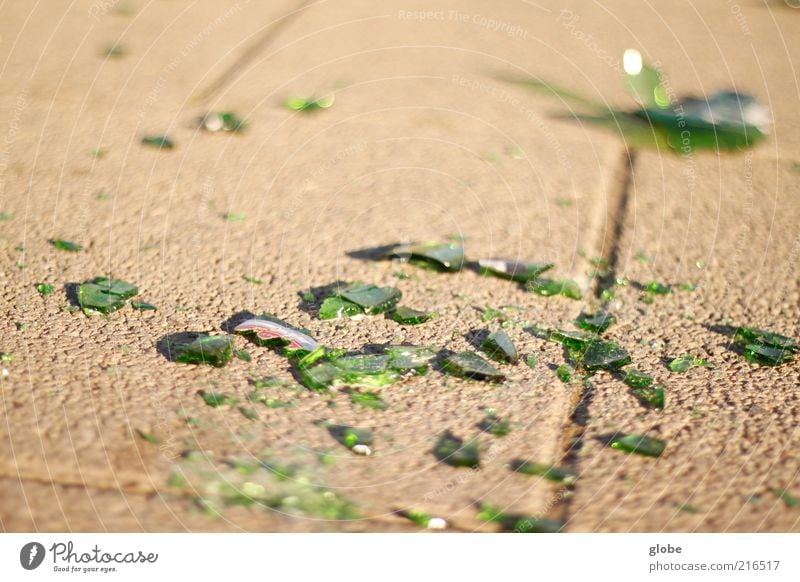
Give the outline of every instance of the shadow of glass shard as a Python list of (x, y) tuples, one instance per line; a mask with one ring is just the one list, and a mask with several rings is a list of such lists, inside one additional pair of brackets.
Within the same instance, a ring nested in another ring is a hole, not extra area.
[(439, 461), (454, 467), (468, 467), (473, 468), (479, 466), (479, 443), (476, 437), (466, 442), (462, 438), (455, 436), (451, 431), (446, 431), (437, 441), (432, 452)]

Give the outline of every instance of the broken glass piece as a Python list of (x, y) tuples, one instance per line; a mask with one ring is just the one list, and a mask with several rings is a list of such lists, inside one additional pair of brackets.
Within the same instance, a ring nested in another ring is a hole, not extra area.
[(651, 386), (654, 381), (653, 377), (645, 373), (633, 368), (632, 368), (625, 371), (624, 376), (624, 382), (629, 386), (635, 388), (645, 388)]
[(535, 368), (538, 362), (538, 357), (534, 354), (529, 354), (525, 359), (525, 363), (531, 368)]
[(78, 300), (82, 309), (110, 313), (119, 309), (124, 305), (126, 300), (138, 293), (138, 287), (124, 281), (102, 277), (98, 277), (80, 285), (78, 292)]
[(363, 407), (378, 410), (386, 410), (389, 406), (379, 395), (374, 392), (359, 392), (355, 391), (350, 393), (351, 401), (355, 404), (357, 404)]
[(571, 299), (580, 300), (582, 296), (581, 289), (575, 281), (571, 280), (558, 280), (543, 278), (527, 282), (527, 289), (534, 293), (547, 297), (558, 295), (562, 295)]
[(578, 350), (583, 350), (592, 342), (597, 340), (597, 335), (591, 332), (575, 331), (551, 330), (548, 335), (548, 339), (562, 344), (571, 349)]
[(404, 374), (411, 372), (422, 375), (426, 374), (431, 361), (436, 357), (436, 353), (428, 347), (404, 346), (391, 346), (385, 349), (385, 354), (389, 356), (389, 368)]
[(136, 310), (143, 311), (152, 311), (157, 310), (157, 307), (151, 303), (133, 300), (131, 302), (131, 307)]
[(165, 136), (161, 135), (156, 135), (154, 136), (146, 136), (142, 138), (142, 144), (153, 147), (159, 149), (173, 149), (175, 144), (171, 139)]
[(482, 259), (477, 262), (483, 274), (490, 274), (502, 278), (524, 283), (535, 279), (542, 273), (552, 268), (554, 264), (550, 262), (534, 262), (530, 263), (492, 259)]
[(666, 446), (665, 442), (659, 439), (633, 434), (615, 438), (611, 444), (612, 448), (631, 453), (654, 457), (659, 457), (663, 452)]
[(628, 89), (639, 104), (644, 107), (666, 108), (669, 104), (667, 92), (662, 84), (661, 77), (657, 70), (643, 63), (641, 54), (633, 49), (627, 49), (623, 56), (623, 67), (626, 74), (626, 83)]
[(52, 294), (55, 290), (55, 286), (51, 284), (47, 283), (36, 283), (36, 289), (41, 295), (46, 296)]
[(320, 319), (325, 320), (364, 316), (364, 310), (356, 304), (341, 297), (335, 296), (330, 296), (325, 299), (320, 307), (319, 314)]
[(787, 507), (791, 507), (789, 508), (800, 506), (800, 498), (793, 495), (785, 489), (781, 488), (772, 488), (771, 491), (785, 503)]
[(293, 96), (288, 98), (285, 105), (290, 109), (296, 111), (303, 111), (310, 112), (331, 107), (334, 103), (335, 99), (335, 94), (330, 94), (319, 98), (309, 97), (306, 98)]
[(571, 382), (573, 374), (575, 370), (570, 366), (566, 364), (562, 364), (556, 368), (555, 373), (558, 378), (564, 383), (567, 384)]
[(454, 243), (425, 242), (427, 243), (397, 244), (386, 254), (386, 258), (394, 258), (410, 262), (419, 266), (429, 266), (442, 271), (456, 272), (462, 269), (465, 258), (462, 245)]
[(511, 430), (510, 420), (497, 416), (493, 411), (491, 412), (487, 412), (486, 416), (478, 425), (481, 431), (486, 432), (498, 437), (502, 437), (508, 435)]
[(704, 358), (696, 358), (690, 354), (686, 353), (676, 358), (669, 364), (669, 368), (672, 372), (679, 373), (684, 373), (694, 367), (701, 366), (709, 368), (713, 368), (713, 365)]
[(535, 476), (539, 476), (554, 482), (561, 483), (570, 486), (574, 484), (577, 479), (577, 476), (559, 468), (554, 466), (536, 462), (524, 460), (517, 460), (512, 463), (512, 470), (528, 475)]
[(424, 528), (435, 530), (439, 530), (446, 529), (448, 525), (445, 519), (438, 517), (434, 517), (424, 512), (418, 510), (410, 509), (408, 510), (401, 510), (397, 512), (397, 514), (410, 520)]
[(476, 438), (471, 439), (465, 443), (463, 439), (454, 435), (451, 431), (447, 431), (440, 436), (434, 447), (433, 453), (437, 459), (453, 467), (468, 467), (473, 468), (479, 466), (479, 444)]
[(671, 287), (655, 281), (652, 281), (646, 285), (645, 290), (648, 294), (663, 295), (669, 294), (673, 291)]
[(596, 341), (590, 342), (583, 355), (583, 364), (589, 370), (603, 369), (614, 370), (621, 368), (631, 362), (630, 354), (624, 349), (614, 342), (607, 342)]
[(749, 362), (764, 365), (776, 366), (791, 361), (794, 357), (794, 353), (788, 349), (772, 347), (764, 344), (748, 344), (744, 346), (744, 356)]
[(203, 118), (202, 125), (207, 131), (214, 132), (239, 132), (244, 130), (247, 126), (247, 122), (239, 117), (234, 113), (230, 111), (223, 112), (213, 112), (208, 114)]
[(424, 323), (432, 320), (438, 317), (438, 313), (421, 311), (402, 306), (398, 306), (391, 314), (393, 320), (402, 325), (415, 325)]
[(372, 446), (374, 438), (372, 431), (368, 429), (352, 427), (345, 425), (330, 425), (328, 429), (329, 434), (338, 442), (347, 448), (352, 450), (356, 446), (361, 445)]
[(337, 295), (361, 307), (366, 314), (371, 315), (382, 313), (394, 307), (401, 298), (402, 294), (399, 290), (393, 287), (380, 287), (370, 284), (361, 284), (357, 283), (340, 290)]
[(237, 358), (243, 361), (247, 362), (251, 362), (252, 358), (250, 354), (247, 350), (236, 350), (234, 354)]
[(755, 144), (763, 139), (768, 133), (772, 120), (769, 110), (752, 96), (735, 92), (721, 91), (708, 98), (685, 98), (671, 106), (664, 108), (646, 108), (637, 114), (665, 133), (669, 146), (684, 153), (689, 153), (696, 149), (742, 149)]
[(511, 339), (505, 331), (497, 331), (489, 334), (481, 344), (481, 348), (486, 352), (489, 357), (498, 361), (512, 363), (516, 363), (519, 358), (517, 350)]
[(489, 504), (481, 504), (478, 514), (478, 519), (486, 522), (490, 522), (499, 524), (501, 531), (519, 533), (559, 533), (563, 527), (562, 523), (552, 520), (519, 514), (506, 514), (496, 506)]
[(329, 362), (322, 362), (316, 365), (300, 369), (300, 378), (304, 385), (313, 390), (320, 391), (326, 391), (329, 387), (334, 386), (335, 382), (339, 380), (342, 372)]
[(81, 251), (83, 247), (76, 243), (69, 241), (61, 239), (54, 239), (50, 241), (53, 246), (58, 249), (70, 252), (76, 252)]
[(233, 331), (254, 336), (260, 345), (274, 345), (285, 346), (291, 349), (300, 349), (312, 352), (319, 348), (320, 344), (307, 334), (281, 320), (265, 314), (260, 317), (249, 319), (236, 326)]
[(614, 315), (600, 310), (599, 312), (592, 314), (581, 313), (576, 321), (576, 325), (582, 329), (600, 334), (604, 332), (612, 325), (616, 323), (616, 319)]
[(204, 401), (207, 405), (215, 408), (222, 406), (235, 406), (239, 404), (239, 400), (226, 394), (213, 392), (204, 392), (201, 394)]
[(771, 347), (786, 350), (792, 352), (797, 352), (800, 348), (797, 341), (793, 338), (772, 332), (754, 328), (740, 327), (734, 332), (734, 341), (743, 345), (750, 344), (762, 344)]
[(632, 387), (631, 392), (643, 405), (663, 410), (665, 402), (665, 391), (662, 385), (648, 386), (636, 387)]
[(447, 373), (458, 377), (476, 380), (480, 380), (492, 382), (500, 382), (505, 379), (505, 375), (479, 356), (471, 352), (462, 352), (448, 356), (442, 363), (443, 370)]
[(334, 360), (330, 363), (340, 371), (340, 378), (343, 384), (374, 387), (378, 387), (394, 383), (402, 377), (400, 373), (388, 368), (389, 355), (365, 354), (343, 357)]
[(184, 340), (168, 340), (167, 348), (176, 362), (195, 364), (206, 364), (216, 367), (224, 367), (232, 358), (232, 337), (227, 335), (211, 336), (201, 333), (188, 334)]

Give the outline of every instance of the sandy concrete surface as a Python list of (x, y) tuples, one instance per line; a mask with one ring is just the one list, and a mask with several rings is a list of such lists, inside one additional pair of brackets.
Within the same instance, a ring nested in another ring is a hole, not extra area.
[[(606, 3), (289, 1), (263, 2), (81, 0), (46, 5), (6, 0), (0, 7), (0, 211), (11, 215), (0, 227), (3, 254), (0, 351), (13, 354), (0, 385), (0, 529), (7, 531), (413, 531), (419, 528), (393, 512), (410, 507), (446, 517), (456, 531), (494, 531), (476, 518), (476, 503), (493, 503), (511, 512), (565, 521), (565, 531), (798, 531), (800, 509), (786, 506), (774, 489), (800, 496), (799, 363), (769, 369), (748, 364), (729, 348), (723, 327), (748, 323), (797, 337), (800, 333), (799, 112), (800, 10), (765, 2), (650, 5), (626, 0)], [(237, 312), (269, 312), (311, 331), (323, 344), (355, 350), (398, 342), (467, 351), (471, 331), (500, 328), (480, 316), (486, 306), (510, 306), (511, 334), (523, 355), (536, 354), (538, 365), (503, 366), (509, 380), (496, 386), (432, 373), (381, 389), (388, 411), (362, 410), (344, 394), (327, 397), (297, 388), (287, 359), (238, 337), (235, 344), (253, 356), (220, 369), (170, 363), (155, 347), (162, 335), (187, 331), (218, 331)], [(574, 104), (500, 79), (539, 76), (614, 107), (631, 107), (620, 73), (620, 54), (633, 46), (662, 68), (674, 95), (706, 95), (728, 87), (751, 93), (770, 107), (775, 123), (769, 139), (751, 151), (732, 154), (634, 151), (631, 166), (624, 136), (566, 118)], [(620, 322), (607, 333), (630, 350), (637, 368), (652, 374), (668, 388), (664, 411), (643, 409), (620, 380), (599, 372), (589, 388), (561, 383), (552, 370), (564, 361), (561, 348), (531, 334), (530, 325), (567, 328), (580, 312), (598, 307), (593, 258), (610, 262), (611, 278), (699, 285), (646, 303), (634, 284), (622, 286), (609, 306)], [(200, 450), (225, 481), (225, 460), (249, 458), (296, 466), (303, 478), (348, 499), (358, 507), (358, 519), (330, 520), (255, 507), (225, 507), (216, 518), (197, 505), (204, 483), (181, 488), (169, 480)], [(464, 236), (467, 256), (554, 261), (556, 277), (573, 277), (587, 291), (584, 301), (541, 297), (469, 270), (443, 275), (404, 265), (360, 260), (347, 253), (400, 240), (443, 239)], [(304, 305), (300, 293), (341, 280), (398, 286), (409, 306), (439, 311), (440, 319), (405, 328), (382, 317), (326, 323)], [(135, 283), (158, 310), (89, 317), (69, 309), (69, 286), (106, 273)], [(474, 437), (488, 407), (513, 420), (508, 437), (481, 435), (481, 471), (448, 467), (430, 453), (444, 430)], [(222, 391), (245, 401), (253, 378), (280, 378), (272, 393), (292, 408), (257, 407), (256, 421), (231, 408), (210, 408), (197, 392)], [(511, 472), (507, 464), (520, 457), (566, 466), (581, 477), (570, 496), (550, 482)], [(623, 454), (602, 444), (606, 434), (643, 431), (668, 441), (667, 452), (657, 460)], [(356, 457), (333, 440), (319, 421), (373, 428), (375, 455)], [(214, 135), (198, 129), (197, 119), (208, 111), (233, 109), (251, 122), (245, 134)], [(307, 116), (282, 106), (288, 95), (336, 93), (334, 107)], [(664, 363), (687, 351), (709, 358), (715, 367), (673, 375)], [(162, 152), (140, 145), (147, 134), (168, 134), (176, 149)], [(53, 249), (52, 237), (79, 242), (85, 250), (74, 254)], [(55, 283), (57, 292), (42, 298), (34, 287), (39, 282)], [(103, 50), (116, 42), (125, 52), (106, 58)]]

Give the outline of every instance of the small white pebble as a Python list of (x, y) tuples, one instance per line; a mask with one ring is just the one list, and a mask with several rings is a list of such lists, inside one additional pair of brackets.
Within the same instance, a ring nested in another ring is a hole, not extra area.
[(445, 519), (438, 517), (432, 517), (428, 522), (427, 529), (436, 530), (442, 530), (446, 529), (448, 524)]
[(351, 450), (356, 454), (367, 456), (370, 456), (372, 453), (371, 449), (369, 446), (362, 444), (358, 444), (353, 446)]
[(2, 377), (6, 377), (9, 376), (9, 370), (5, 368), (3, 368), (2, 371)]

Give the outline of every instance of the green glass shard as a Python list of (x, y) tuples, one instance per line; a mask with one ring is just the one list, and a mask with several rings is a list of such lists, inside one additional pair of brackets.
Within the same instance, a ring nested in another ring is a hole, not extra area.
[(603, 311), (600, 311), (594, 314), (588, 314), (582, 313), (576, 321), (576, 325), (582, 329), (596, 333), (601, 334), (607, 330), (612, 325), (616, 323), (616, 319), (614, 315)]
[(253, 408), (247, 407), (241, 406), (243, 407), (239, 407), (239, 410), (246, 419), (253, 421), (258, 420), (258, 412)]
[(583, 350), (592, 342), (597, 340), (597, 334), (590, 332), (556, 330), (550, 330), (548, 334), (548, 340), (560, 343), (571, 349), (578, 350)]
[(246, 362), (250, 362), (252, 361), (252, 357), (248, 351), (246, 350), (236, 350), (235, 352), (235, 356), (239, 359)]
[(538, 357), (534, 354), (528, 354), (525, 359), (525, 363), (531, 368), (535, 368), (538, 362)]
[(58, 249), (70, 252), (77, 252), (81, 251), (83, 247), (76, 243), (69, 241), (61, 239), (54, 239), (50, 241), (53, 246)]
[(332, 365), (340, 371), (340, 382), (344, 384), (361, 386), (378, 387), (394, 383), (402, 377), (400, 373), (388, 368), (389, 356), (385, 355), (366, 354), (343, 357), (332, 361)]
[(382, 313), (394, 307), (402, 297), (402, 293), (397, 289), (393, 287), (380, 287), (370, 284), (364, 284), (356, 283), (338, 291), (337, 295), (361, 307), (366, 314), (371, 315)]
[(165, 136), (161, 135), (155, 135), (153, 136), (146, 136), (142, 138), (142, 144), (159, 149), (173, 149), (175, 146), (174, 142), (169, 138)]
[(335, 296), (331, 296), (324, 300), (320, 308), (319, 315), (320, 319), (324, 320), (337, 319), (364, 315), (364, 310), (358, 305), (341, 297)]
[(124, 306), (126, 300), (138, 294), (138, 287), (124, 281), (102, 277), (98, 277), (80, 285), (78, 292), (78, 300), (82, 309), (107, 313), (113, 312)]
[(633, 368), (632, 368), (625, 371), (624, 376), (624, 382), (629, 386), (633, 388), (645, 388), (651, 386), (654, 381), (653, 377), (645, 373)]
[(736, 329), (733, 338), (735, 342), (743, 345), (750, 344), (760, 344), (793, 352), (797, 352), (800, 348), (797, 341), (793, 338), (776, 333), (754, 328), (740, 327)]
[(633, 434), (614, 439), (611, 445), (612, 448), (630, 453), (633, 453), (645, 456), (658, 457), (662, 454), (666, 447), (666, 443), (659, 439)]
[(133, 300), (131, 302), (131, 307), (136, 310), (143, 311), (152, 311), (157, 310), (157, 307), (151, 303)]
[(763, 365), (775, 366), (792, 361), (794, 357), (794, 352), (784, 348), (777, 348), (762, 344), (747, 344), (744, 348), (744, 356), (747, 361)]
[(328, 349), (323, 346), (321, 346), (316, 349), (303, 356), (297, 363), (298, 368), (303, 369), (307, 368), (311, 366), (326, 357), (328, 353)]
[(800, 498), (795, 496), (790, 493), (786, 489), (780, 488), (772, 488), (771, 491), (783, 501), (786, 505), (786, 506), (791, 508), (800, 506)]
[(356, 404), (362, 407), (377, 410), (386, 410), (389, 406), (379, 395), (374, 392), (355, 392), (355, 391), (350, 394), (351, 401)]
[(643, 63), (639, 52), (632, 49), (625, 51), (623, 62), (627, 88), (639, 104), (644, 107), (664, 108), (669, 106), (668, 94), (662, 83), (660, 73), (655, 69)]
[(562, 364), (556, 368), (555, 373), (558, 378), (564, 383), (567, 384), (571, 382), (573, 374), (575, 370), (570, 366), (566, 364)]
[(479, 466), (479, 445), (478, 440), (474, 438), (466, 442), (462, 438), (455, 436), (451, 431), (446, 431), (437, 441), (433, 450), (434, 456), (440, 461), (454, 467), (468, 467), (473, 468)]
[(434, 312), (428, 312), (415, 310), (404, 306), (399, 306), (391, 314), (393, 320), (402, 325), (415, 325), (425, 323), (438, 317), (438, 313)]
[(645, 292), (656, 295), (664, 295), (668, 294), (672, 292), (672, 288), (670, 286), (654, 281), (652, 281), (645, 286)]
[(438, 270), (454, 272), (459, 271), (463, 268), (465, 258), (463, 248), (460, 244), (452, 243), (427, 242), (416, 244), (401, 244), (394, 247), (387, 253), (386, 257), (408, 261), (421, 266), (428, 266)]
[(659, 385), (653, 386), (646, 385), (648, 386), (636, 387), (632, 387), (631, 392), (643, 404), (652, 408), (663, 409), (665, 404), (665, 391), (664, 387)]
[(478, 425), (481, 431), (486, 432), (495, 436), (500, 437), (507, 436), (511, 431), (511, 425), (509, 420), (498, 416), (493, 413), (489, 413)]
[(527, 289), (532, 292), (547, 297), (558, 295), (562, 295), (575, 300), (580, 300), (582, 296), (581, 290), (578, 284), (572, 280), (558, 280), (543, 278), (527, 282)]
[(373, 444), (374, 438), (372, 431), (364, 428), (358, 428), (345, 425), (330, 425), (328, 429), (329, 434), (338, 442), (350, 450), (357, 445), (363, 445), (370, 446)]
[(193, 334), (193, 339), (189, 338), (178, 341), (173, 340), (169, 342), (168, 348), (177, 363), (206, 364), (216, 367), (224, 367), (233, 357), (232, 337), (226, 335), (210, 336), (206, 334)]
[(203, 119), (202, 125), (205, 130), (212, 132), (240, 132), (247, 128), (248, 123), (244, 120), (238, 117), (234, 112), (228, 111), (222, 112), (213, 112), (206, 115)]
[(519, 514), (506, 514), (495, 505), (487, 504), (481, 504), (478, 513), (478, 519), (482, 521), (495, 523), (499, 524), (501, 531), (519, 533), (555, 533), (560, 532), (563, 527), (562, 523), (549, 519), (527, 516)]
[(208, 406), (216, 408), (222, 406), (235, 406), (239, 404), (239, 400), (226, 394), (213, 392), (204, 392), (201, 394), (204, 401)]
[(51, 284), (47, 283), (37, 283), (35, 286), (36, 289), (41, 295), (46, 296), (51, 294), (55, 292), (55, 286)]
[(397, 512), (397, 514), (408, 519), (413, 522), (424, 528), (428, 528), (429, 524), (434, 517), (429, 514), (419, 510), (410, 509), (408, 510), (402, 510)]
[(589, 370), (605, 369), (610, 370), (616, 370), (630, 363), (631, 359), (630, 354), (624, 349), (614, 342), (608, 342), (594, 341), (589, 343), (583, 355), (583, 365)]
[(713, 368), (713, 365), (704, 358), (697, 358), (692, 355), (687, 353), (676, 358), (669, 364), (669, 368), (672, 372), (679, 373), (686, 373), (690, 368), (701, 366), (709, 368)]
[(247, 216), (243, 213), (233, 212), (228, 212), (223, 214), (223, 218), (229, 222), (241, 222), (245, 220)]
[(497, 319), (503, 321), (507, 321), (507, 316), (502, 311), (489, 306), (485, 307), (487, 308), (482, 309), (482, 317), (483, 321), (488, 322)]
[(298, 97), (294, 96), (287, 98), (286, 105), (290, 110), (310, 112), (329, 108), (335, 103), (335, 94), (330, 94), (325, 96), (317, 98), (313, 97)]
[(510, 261), (491, 259), (478, 260), (478, 264), (483, 274), (491, 275), (502, 278), (524, 283), (535, 279), (541, 274), (553, 268), (554, 264), (550, 262), (535, 262), (529, 263), (514, 261)]
[(539, 476), (551, 481), (564, 484), (570, 486), (574, 484), (577, 479), (576, 475), (551, 465), (525, 460), (517, 460), (512, 463), (512, 469), (517, 472), (533, 476)]
[(142, 439), (151, 444), (157, 445), (161, 444), (161, 440), (157, 437), (151, 433), (146, 432), (139, 429), (137, 429), (137, 433)]
[(516, 363), (519, 358), (517, 350), (513, 342), (506, 332), (502, 331), (498, 331), (489, 334), (481, 344), (481, 349), (491, 358), (498, 361), (510, 363)]
[(385, 349), (385, 353), (389, 358), (388, 368), (403, 373), (413, 372), (417, 374), (424, 375), (427, 371), (431, 361), (436, 357), (436, 353), (431, 349), (426, 347), (408, 346), (391, 346)]
[(505, 375), (479, 356), (471, 352), (461, 352), (449, 356), (442, 362), (442, 367), (445, 372), (452, 375), (463, 378), (493, 382), (500, 382), (505, 379)]

